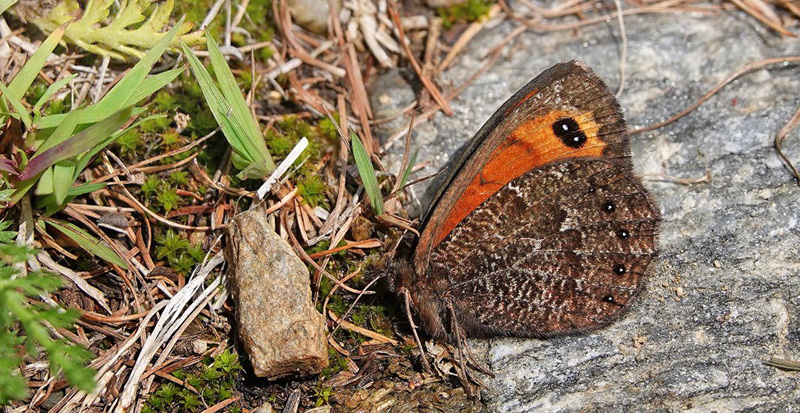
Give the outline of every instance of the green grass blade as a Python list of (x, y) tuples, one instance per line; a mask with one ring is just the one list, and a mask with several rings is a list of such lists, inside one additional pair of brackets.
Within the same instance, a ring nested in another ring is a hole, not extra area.
[(232, 118), (243, 127), (242, 133), (246, 139), (243, 144), (250, 151), (256, 151), (254, 154), (260, 162), (266, 162), (268, 171), (274, 170), (275, 166), (268, 151), (259, 127), (251, 112), (227, 63), (218, 46), (211, 36), (207, 36), (207, 42), (210, 60), (221, 91), (225, 99), (232, 108)]
[(33, 109), (34, 113), (38, 113), (41, 108), (50, 98), (53, 95), (70, 82), (76, 78), (79, 74), (74, 74), (58, 80), (48, 87), (45, 92), (35, 105)]
[(37, 196), (48, 195), (54, 193), (54, 179), (53, 168), (47, 168), (41, 175), (36, 183), (36, 187), (34, 192)]
[[(95, 106), (89, 106), (91, 107), (84, 108), (77, 120), (77, 124), (81, 125), (86, 124), (92, 124), (104, 120), (118, 111), (110, 108), (98, 108)], [(61, 124), (68, 114), (68, 113), (64, 114), (59, 114), (44, 116), (36, 123), (36, 127), (41, 130), (57, 127)]]
[(7, 88), (0, 82), (0, 93), (2, 93), (2, 97), (10, 104), (20, 119), (25, 125), (28, 130), (31, 130), (33, 122), (32, 118), (26, 107), (22, 104), (21, 100), (12, 95), (11, 91)]
[(126, 108), (119, 111), (113, 115), (77, 133), (67, 140), (55, 146), (32, 158), (23, 172), (19, 176), (19, 180), (27, 180), (38, 174), (50, 166), (62, 160), (71, 158), (91, 149), (106, 139), (110, 135), (124, 124), (128, 119), (141, 113), (144, 110), (140, 108)]
[(257, 160), (252, 157), (253, 152), (247, 150), (247, 146), (244, 143), (245, 139), (242, 134), (244, 128), (237, 124), (235, 120), (230, 117), (232, 110), (231, 106), (225, 100), (223, 95), (212, 79), (210, 74), (195, 55), (187, 46), (182, 44), (182, 48), (194, 76), (216, 121), (221, 128), (229, 143), (239, 155), (251, 163)]
[(110, 248), (104, 244), (98, 239), (94, 237), (82, 229), (70, 223), (62, 221), (58, 221), (51, 219), (46, 219), (45, 222), (49, 225), (53, 226), (65, 235), (74, 241), (82, 248), (88, 252), (108, 262), (127, 269), (127, 263)]
[(403, 188), (404, 184), (405, 185), (408, 178), (409, 177), (413, 167), (416, 163), (416, 161), (418, 153), (418, 149), (417, 149), (411, 158), (409, 164), (408, 164), (406, 169), (403, 173), (399, 186), (399, 188)]
[(34, 156), (38, 155), (51, 148), (67, 140), (73, 133), (77, 125), (78, 120), (82, 113), (83, 109), (75, 109), (66, 114), (67, 115), (53, 132), (38, 148)]
[(352, 149), (356, 165), (360, 175), (368, 198), (376, 215), (381, 215), (384, 211), (383, 199), (377, 179), (376, 172), (370, 158), (357, 135), (351, 132), (351, 137)]
[(106, 139), (102, 141), (92, 149), (78, 157), (76, 169), (76, 176), (72, 179), (77, 179), (79, 174), (85, 168), (95, 155), (101, 151), (110, 144), (117, 140), (122, 134), (126, 133), (144, 123), (150, 120), (167, 117), (163, 115), (158, 115), (152, 115), (145, 118), (139, 119), (127, 128), (118, 130), (114, 132)]
[(69, 190), (72, 186), (74, 182), (75, 170), (75, 162), (71, 160), (65, 160), (57, 163), (53, 166), (53, 182), (54, 194), (56, 201), (59, 205), (63, 204)]
[(174, 69), (157, 74), (144, 79), (140, 84), (138, 88), (128, 99), (124, 106), (132, 106), (159, 90), (171, 82), (181, 74), (184, 69)]
[(72, 201), (75, 197), (102, 189), (108, 186), (104, 183), (97, 183), (93, 184), (84, 184), (79, 186), (73, 187), (68, 190), (67, 195), (63, 202), (57, 203), (54, 193), (44, 196), (36, 197), (35, 208), (40, 209), (45, 209), (43, 216), (49, 216), (61, 210), (63, 206)]
[(69, 23), (65, 23), (52, 32), (37, 50), (14, 78), (8, 86), (10, 96), (15, 98), (21, 100), (26, 92), (30, 87), (35, 79), (46, 63), (47, 59), (58, 44), (62, 37)]

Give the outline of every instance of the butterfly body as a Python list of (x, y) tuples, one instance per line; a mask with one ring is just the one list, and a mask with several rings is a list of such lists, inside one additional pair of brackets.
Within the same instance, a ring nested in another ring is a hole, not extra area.
[(421, 225), (421, 234), (410, 257), (396, 261), (392, 268), (395, 289), (408, 294), (426, 332), (435, 337), (447, 337), (455, 325), (468, 336), (512, 336), (543, 337), (585, 331), (605, 326), (619, 317), (642, 289), (646, 269), (655, 254), (655, 241), (659, 218), (658, 210), (640, 180), (632, 172), (629, 143), (619, 105), (600, 79), (586, 66), (576, 61), (551, 67), (520, 90), (499, 109), (470, 142), (444, 182)]

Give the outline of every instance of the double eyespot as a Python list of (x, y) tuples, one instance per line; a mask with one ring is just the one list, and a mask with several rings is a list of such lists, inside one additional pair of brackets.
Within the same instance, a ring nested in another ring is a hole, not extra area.
[(584, 146), (587, 140), (587, 137), (578, 124), (573, 118), (565, 118), (557, 120), (553, 123), (552, 128), (555, 135), (567, 146), (574, 149), (578, 149)]

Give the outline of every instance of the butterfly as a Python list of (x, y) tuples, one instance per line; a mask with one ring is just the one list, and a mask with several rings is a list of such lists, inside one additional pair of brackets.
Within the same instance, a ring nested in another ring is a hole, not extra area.
[(392, 261), (393, 287), (418, 314), (423, 330), (435, 338), (452, 338), (453, 333), (473, 337), (503, 336), (546, 337), (589, 331), (605, 326), (620, 318), (644, 287), (646, 270), (656, 254), (656, 240), (660, 216), (653, 199), (633, 171), (629, 139), (619, 103), (600, 78), (585, 64), (575, 61), (557, 64), (541, 73), (505, 102), (476, 134), (453, 165), (420, 224), (420, 235), (412, 247), (412, 252)]

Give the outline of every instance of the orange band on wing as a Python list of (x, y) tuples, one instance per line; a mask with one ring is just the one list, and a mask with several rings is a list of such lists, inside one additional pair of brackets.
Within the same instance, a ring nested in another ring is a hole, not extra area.
[[(558, 110), (535, 119), (528, 120), (515, 129), (491, 154), (487, 162), (458, 198), (449, 214), (435, 236), (432, 247), (437, 245), (466, 217), (478, 206), (511, 181), (530, 170), (558, 160), (573, 157), (600, 157), (607, 144), (598, 138), (599, 125), (595, 122), (591, 113), (572, 115)], [(565, 145), (553, 131), (553, 123), (563, 118), (571, 118), (577, 122), (587, 139), (581, 147), (576, 149)]]

